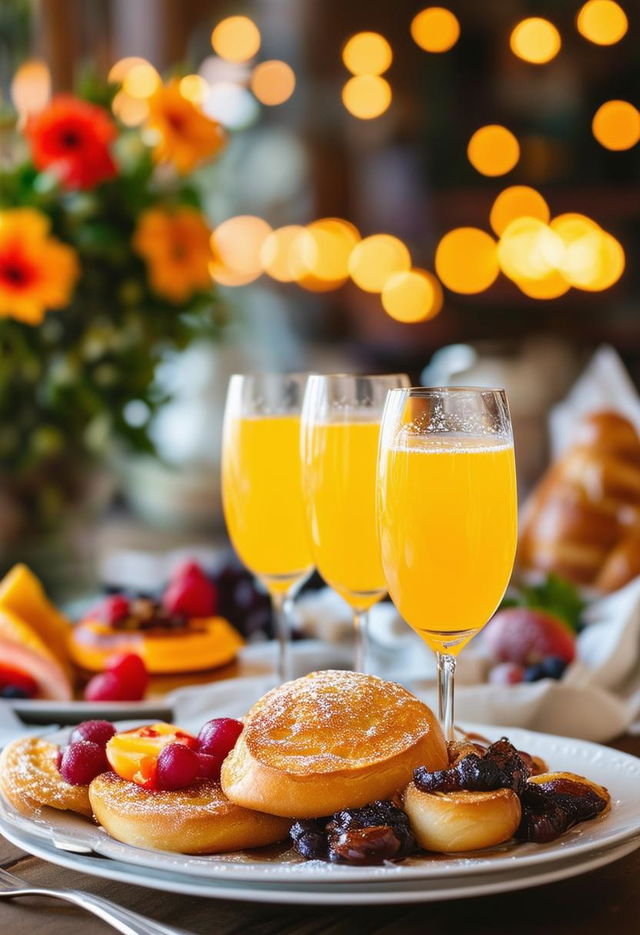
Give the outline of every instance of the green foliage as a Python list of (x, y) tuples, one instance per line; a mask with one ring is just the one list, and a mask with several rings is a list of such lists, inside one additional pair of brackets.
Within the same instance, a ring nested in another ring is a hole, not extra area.
[(582, 613), (586, 605), (575, 586), (568, 581), (551, 572), (547, 577), (537, 584), (524, 585), (503, 601), (501, 607), (523, 606), (546, 611), (560, 618), (569, 624), (572, 629), (578, 630)]

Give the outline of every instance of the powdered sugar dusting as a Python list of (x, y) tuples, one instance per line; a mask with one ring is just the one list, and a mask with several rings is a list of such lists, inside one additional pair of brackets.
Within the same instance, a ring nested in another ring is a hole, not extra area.
[(0, 786), (10, 800), (14, 801), (18, 800), (35, 808), (39, 806), (49, 806), (59, 809), (86, 813), (90, 812), (87, 786), (76, 786), (68, 784), (59, 773), (57, 766), (58, 746), (42, 739), (30, 736), (13, 742), (6, 747), (0, 759)]

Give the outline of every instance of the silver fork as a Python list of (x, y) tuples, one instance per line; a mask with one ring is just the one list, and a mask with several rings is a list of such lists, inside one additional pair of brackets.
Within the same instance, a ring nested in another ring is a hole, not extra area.
[(59, 890), (46, 887), (32, 886), (27, 882), (0, 868), (0, 899), (5, 898), (9, 899), (22, 896), (44, 896), (64, 900), (77, 906), (96, 916), (124, 935), (190, 935), (185, 930), (169, 927), (122, 907), (111, 901), (91, 893), (71, 889)]

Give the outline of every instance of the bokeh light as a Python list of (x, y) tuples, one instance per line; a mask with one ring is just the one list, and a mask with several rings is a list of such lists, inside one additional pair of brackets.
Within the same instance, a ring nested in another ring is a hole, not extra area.
[(467, 149), (467, 154), (470, 162), (477, 171), (486, 176), (498, 176), (509, 172), (518, 162), (520, 155), (520, 147), (518, 141), (512, 132), (503, 126), (494, 124), (481, 127), (470, 138)]
[(352, 250), (349, 258), (348, 267), (349, 273), (353, 281), (364, 291), (376, 293), (381, 292), (390, 276), (398, 272), (408, 271), (411, 266), (411, 257), (408, 249), (404, 243), (394, 236), (386, 234), (376, 234), (368, 237), (359, 242)]
[(282, 282), (291, 282), (303, 279), (307, 272), (302, 254), (302, 248), (307, 229), (299, 225), (289, 225), (273, 230), (265, 240), (260, 250), (260, 258), (264, 271), (275, 280)]
[(496, 243), (489, 233), (477, 228), (469, 227), (460, 227), (452, 230), (445, 234), (438, 245), (435, 257), (435, 270), (442, 283), (453, 291), (463, 294), (473, 294), (482, 292), (491, 286), (499, 274), (499, 267), (496, 249)]
[(137, 65), (147, 64), (147, 60), (138, 56), (127, 56), (116, 61), (111, 67), (108, 73), (108, 83), (121, 83), (131, 69)]
[(128, 70), (122, 81), (122, 89), (128, 96), (141, 99), (148, 98), (157, 90), (161, 83), (161, 79), (156, 69), (148, 62), (145, 61), (134, 65)]
[(610, 150), (617, 151), (627, 150), (635, 145), (640, 139), (640, 113), (635, 106), (625, 100), (611, 100), (601, 105), (594, 115), (592, 123), (592, 131), (597, 141), (604, 147)]
[(600, 291), (614, 284), (621, 276), (625, 267), (625, 259), (624, 250), (617, 240), (608, 233), (602, 230), (598, 224), (586, 216), (574, 213), (568, 213), (554, 218), (550, 226), (562, 240), (564, 247), (560, 270), (567, 282), (577, 288), (589, 291)]
[(553, 269), (550, 273), (538, 279), (526, 279), (522, 278), (515, 280), (517, 286), (521, 292), (531, 298), (542, 300), (549, 300), (561, 297), (569, 291), (570, 285), (561, 273)]
[(239, 15), (225, 18), (213, 29), (211, 36), (211, 43), (214, 50), (219, 56), (227, 61), (237, 63), (246, 62), (255, 56), (261, 46), (261, 36), (257, 26), (249, 17)]
[[(349, 276), (349, 258), (353, 249), (360, 240), (359, 232), (355, 226), (339, 218), (324, 218), (313, 222), (306, 227), (306, 234), (301, 240), (300, 247), (302, 260), (310, 283), (314, 283), (317, 291), (324, 282), (327, 288), (338, 288)], [(300, 284), (305, 285), (304, 279)]]
[(416, 15), (411, 23), (410, 29), (412, 37), (419, 47), (428, 52), (439, 53), (448, 51), (458, 40), (460, 33), (460, 25), (455, 15), (448, 9), (441, 7), (431, 7), (423, 10)]
[(578, 13), (576, 23), (578, 31), (588, 40), (598, 45), (613, 45), (622, 39), (628, 30), (628, 20), (626, 14), (620, 5), (612, 0), (588, 0)]
[(216, 227), (211, 236), (211, 245), (213, 256), (210, 268), (213, 279), (222, 285), (244, 285), (258, 278), (264, 270), (261, 251), (272, 230), (269, 224), (262, 218), (249, 215), (231, 217)]
[(49, 68), (44, 61), (33, 59), (24, 62), (18, 67), (12, 79), (11, 86), (11, 98), (18, 113), (23, 117), (29, 114), (37, 112), (45, 107), (51, 95), (51, 78)]
[(379, 116), (387, 110), (392, 100), (391, 88), (387, 81), (382, 77), (370, 75), (353, 76), (343, 87), (342, 98), (345, 108), (354, 116), (360, 119), (373, 119)]
[(209, 90), (209, 84), (201, 75), (195, 74), (187, 74), (180, 80), (179, 89), (181, 96), (197, 105), (202, 105), (206, 100)]
[(391, 66), (393, 55), (391, 47), (387, 40), (380, 34), (375, 32), (361, 32), (352, 36), (346, 43), (342, 52), (343, 63), (353, 75), (380, 75)]
[(510, 46), (514, 54), (527, 62), (534, 64), (544, 64), (553, 59), (558, 53), (562, 45), (560, 34), (555, 26), (549, 21), (540, 17), (532, 17), (523, 20), (516, 25), (510, 36)]
[(504, 189), (496, 198), (491, 209), (490, 216), (491, 227), (497, 235), (501, 235), (510, 222), (519, 217), (526, 216), (536, 218), (546, 223), (550, 220), (550, 210), (543, 196), (536, 190), (528, 186), (517, 185)]
[(149, 108), (146, 100), (132, 97), (127, 94), (123, 90), (119, 90), (114, 96), (111, 104), (113, 113), (120, 122), (126, 126), (132, 127), (141, 125), (148, 118)]
[(521, 217), (510, 222), (502, 233), (497, 249), (498, 260), (502, 272), (517, 283), (521, 280), (542, 280), (558, 269), (563, 260), (564, 248), (562, 239), (552, 228), (539, 219), (531, 217)]
[(275, 60), (268, 60), (256, 66), (252, 74), (250, 84), (252, 92), (259, 101), (265, 105), (270, 106), (280, 105), (289, 99), (294, 92), (296, 81), (293, 69), (285, 61)]
[(381, 295), (382, 304), (386, 312), (395, 320), (405, 323), (413, 323), (433, 318), (440, 311), (443, 301), (442, 288), (437, 278), (431, 273), (425, 270), (415, 268), (408, 271), (396, 273), (389, 277), (383, 288)]

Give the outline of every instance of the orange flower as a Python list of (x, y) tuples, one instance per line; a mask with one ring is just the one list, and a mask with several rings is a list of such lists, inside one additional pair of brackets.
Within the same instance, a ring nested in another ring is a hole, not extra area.
[(154, 291), (175, 303), (186, 302), (194, 292), (210, 288), (209, 263), (211, 259), (210, 237), (211, 231), (201, 213), (191, 207), (181, 207), (171, 212), (158, 208), (150, 209), (141, 215), (133, 240), (133, 248), (145, 259), (150, 282)]
[(47, 309), (64, 307), (68, 304), (79, 272), (79, 267), (75, 250), (49, 235), (50, 222), (47, 217), (35, 209), (23, 208), (0, 211), (0, 316), (11, 317), (33, 325), (41, 322)]
[(115, 176), (117, 171), (108, 147), (116, 135), (116, 128), (105, 109), (69, 95), (57, 95), (45, 109), (30, 117), (25, 128), (25, 135), (30, 143), (33, 161), (38, 170), (48, 170), (56, 174), (63, 186), (68, 189), (88, 189)]
[(200, 162), (218, 153), (224, 145), (226, 137), (223, 129), (220, 124), (206, 116), (199, 107), (181, 95), (178, 81), (174, 79), (166, 85), (160, 87), (149, 99), (149, 112), (147, 126), (158, 134), (159, 140), (154, 150), (154, 157), (157, 162), (173, 162), (178, 172), (182, 174), (188, 173)]

